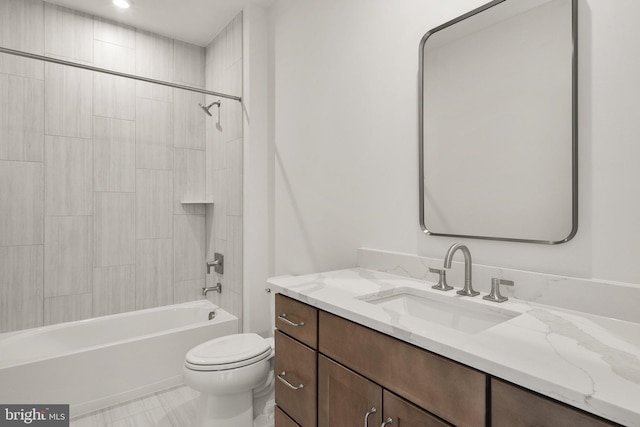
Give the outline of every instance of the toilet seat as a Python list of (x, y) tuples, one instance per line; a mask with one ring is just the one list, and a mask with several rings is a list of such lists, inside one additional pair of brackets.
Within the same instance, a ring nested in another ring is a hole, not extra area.
[(185, 361), (185, 367), (192, 370), (201, 371), (220, 371), (244, 367), (261, 361), (271, 356), (273, 349), (267, 340), (254, 333), (248, 333), (246, 334), (238, 334), (221, 337), (208, 341), (193, 348), (186, 354)]

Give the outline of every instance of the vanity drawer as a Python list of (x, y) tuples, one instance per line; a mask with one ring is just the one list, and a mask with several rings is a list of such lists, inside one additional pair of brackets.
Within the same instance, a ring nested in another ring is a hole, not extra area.
[(320, 352), (374, 381), (389, 390), (449, 422), (458, 426), (484, 426), (486, 421), (486, 386), (487, 376), (480, 372), (404, 342), (325, 312), (320, 312), (319, 321), (319, 344)]
[(277, 329), (313, 348), (317, 350), (317, 344), (318, 340), (317, 336), (318, 310), (310, 306), (280, 294), (276, 294), (275, 301), (276, 316), (275, 323)]
[(492, 427), (527, 427), (531, 426), (542, 427), (605, 427), (618, 426), (618, 424), (612, 423), (537, 394), (497, 379), (491, 378), (491, 409)]
[(317, 352), (296, 341), (279, 331), (275, 331), (276, 354), (275, 359), (275, 388), (276, 404), (302, 427), (316, 427), (317, 409), (316, 401), (317, 391)]
[(275, 418), (275, 427), (301, 427), (294, 421), (276, 405), (274, 412)]

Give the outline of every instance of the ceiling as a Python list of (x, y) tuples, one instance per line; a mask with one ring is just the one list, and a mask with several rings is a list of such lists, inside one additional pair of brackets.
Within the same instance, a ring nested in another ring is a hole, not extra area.
[(133, 0), (134, 4), (131, 8), (126, 10), (120, 9), (112, 5), (111, 0), (46, 0), (46, 1), (101, 17), (113, 20), (172, 38), (201, 46), (207, 46), (212, 39), (248, 4), (257, 4), (268, 7), (274, 0)]

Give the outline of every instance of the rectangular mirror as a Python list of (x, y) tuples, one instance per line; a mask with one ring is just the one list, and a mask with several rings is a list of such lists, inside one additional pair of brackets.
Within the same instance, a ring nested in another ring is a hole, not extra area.
[(422, 228), (426, 234), (537, 243), (554, 244), (569, 241), (577, 232), (577, 209), (576, 54), (576, 0), (497, 0), (429, 31), (420, 43), (420, 216)]

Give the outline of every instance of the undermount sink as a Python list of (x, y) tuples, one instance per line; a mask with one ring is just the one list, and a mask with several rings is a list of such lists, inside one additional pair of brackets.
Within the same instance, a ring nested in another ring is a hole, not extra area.
[(463, 297), (440, 295), (430, 292), (412, 288), (396, 288), (389, 294), (374, 294), (358, 298), (366, 302), (379, 306), (390, 315), (393, 324), (399, 324), (412, 330), (418, 332), (429, 329), (431, 325), (435, 324), (470, 334), (479, 332), (502, 323), (519, 315), (520, 313), (502, 308), (496, 305), (495, 307), (477, 303)]

